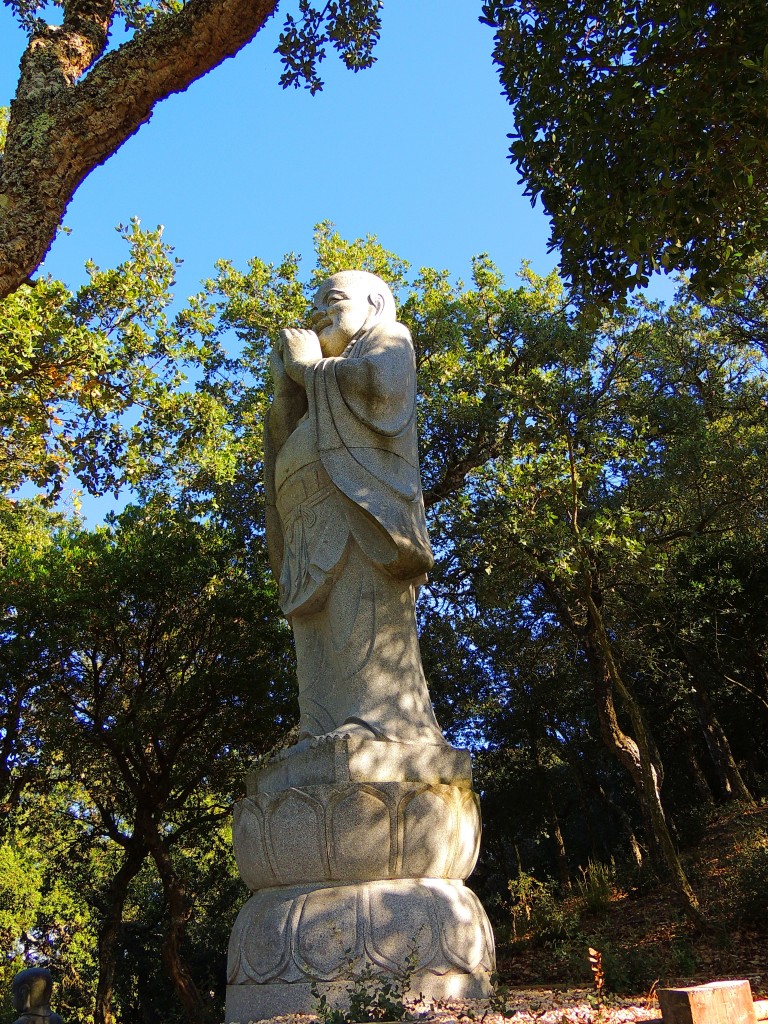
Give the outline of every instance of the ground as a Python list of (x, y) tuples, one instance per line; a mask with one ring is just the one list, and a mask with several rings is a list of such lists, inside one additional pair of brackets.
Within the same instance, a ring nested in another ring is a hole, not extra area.
[[(590, 991), (582, 989), (561, 990), (534, 988), (515, 991), (509, 998), (505, 1015), (489, 1011), (487, 1002), (473, 1001), (461, 1004), (446, 1004), (427, 1011), (422, 1007), (414, 1007), (411, 1020), (425, 1024), (510, 1024), (614, 1024), (659, 1020), (658, 1004), (650, 1007), (643, 1005), (644, 1000), (615, 999), (601, 1011), (591, 1006), (589, 999)], [(268, 1024), (316, 1024), (317, 1017), (302, 1015), (274, 1017)]]
[(748, 978), (755, 998), (768, 998), (768, 962), (765, 955), (768, 921), (761, 908), (768, 908), (768, 806), (738, 807), (715, 811), (696, 844), (682, 851), (685, 868), (712, 927), (699, 933), (683, 914), (672, 888), (652, 876), (633, 884), (618, 885), (606, 906), (594, 913), (585, 911), (577, 891), (563, 905), (578, 917), (578, 927), (572, 938), (539, 942), (530, 934), (497, 946), (498, 970), (503, 981), (513, 989), (546, 984), (554, 986), (589, 986), (591, 976), (587, 950), (590, 945), (602, 951), (609, 989), (622, 993), (650, 993), (655, 987), (690, 985), (716, 980)]

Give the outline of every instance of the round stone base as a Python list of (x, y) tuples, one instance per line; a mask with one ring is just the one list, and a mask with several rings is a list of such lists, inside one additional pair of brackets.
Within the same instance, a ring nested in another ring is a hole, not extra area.
[[(312, 982), (281, 983), (228, 985), (227, 990), (225, 1024), (245, 1024), (287, 1014), (311, 1014), (317, 1011), (317, 999), (311, 992)], [(413, 976), (407, 995), (413, 998), (421, 996), (427, 1001), (476, 999), (489, 998), (493, 991), (489, 972), (477, 971), (471, 974), (459, 973), (435, 975), (430, 972), (419, 972)], [(349, 982), (317, 983), (318, 993), (326, 996), (331, 1006), (346, 1009), (350, 1003), (347, 990)]]
[(275, 793), (258, 793), (237, 803), (234, 809), (233, 842), (240, 875), (253, 892), (268, 887), (321, 883), (351, 883), (386, 878), (436, 877), (464, 879), (470, 875), (477, 860), (481, 828), (478, 796), (465, 786), (402, 781), (369, 783), (350, 782), (289, 788)]
[(361, 970), (368, 967), (380, 976), (399, 977), (408, 963), (412, 966), (411, 992), (432, 999), (449, 997), (480, 998), (490, 993), (489, 977), (495, 968), (493, 936), (486, 914), (474, 893), (457, 880), (422, 878), (418, 879), (388, 879), (349, 885), (303, 885), (260, 890), (243, 906), (232, 933), (229, 948), (227, 1022), (256, 1020), (282, 1013), (305, 1012), (313, 1006), (308, 986), (314, 981), (344, 990)]

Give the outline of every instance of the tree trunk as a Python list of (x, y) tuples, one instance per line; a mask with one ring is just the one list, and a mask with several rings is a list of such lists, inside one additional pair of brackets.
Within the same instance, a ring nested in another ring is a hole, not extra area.
[[(642, 869), (645, 861), (645, 853), (635, 833), (630, 817), (622, 806), (618, 804), (611, 798), (602, 785), (598, 783), (598, 790), (602, 799), (617, 817), (622, 824), (632, 858), (638, 869)], [(605, 852), (610, 853), (610, 849)]]
[(146, 848), (138, 844), (132, 844), (127, 849), (121, 866), (114, 877), (108, 891), (106, 912), (99, 928), (98, 947), (98, 957), (99, 969), (94, 1011), (94, 1024), (112, 1024), (113, 1018), (111, 1008), (118, 949), (118, 938), (122, 922), (122, 917), (130, 883), (140, 870), (147, 854)]
[(518, 843), (515, 841), (514, 846), (516, 862), (518, 877), (519, 877), (523, 874), (523, 870), (521, 857)]
[(277, 0), (190, 0), (174, 13), (163, 14), (114, 51), (105, 52), (114, 14), (114, 0), (65, 0), (63, 25), (44, 25), (35, 31), (23, 56), (17, 94), (12, 103), (5, 148), (0, 161), (0, 300), (25, 282), (44, 259), (74, 193), (82, 180), (149, 120), (156, 102), (181, 90), (239, 50), (254, 37), (277, 7)]
[(212, 1018), (212, 1008), (195, 983), (183, 956), (181, 948), (191, 909), (185, 886), (175, 870), (167, 847), (158, 836), (153, 843), (151, 852), (159, 873), (169, 910), (169, 922), (162, 949), (162, 962), (183, 1007), (187, 1024), (209, 1024)]
[[(19, 681), (0, 719), (0, 817), (6, 817), (17, 807), (28, 780), (17, 770), (16, 763), (21, 737), (23, 706), (30, 686)], [(9, 673), (11, 680), (13, 675)]]
[(559, 878), (561, 886), (564, 891), (570, 891), (572, 885), (564, 841), (551, 790), (548, 790), (547, 797), (548, 815), (555, 844)]
[(761, 686), (763, 696), (768, 702), (768, 668), (760, 652), (754, 642), (746, 639), (745, 644), (750, 660)]
[(590, 774), (574, 752), (565, 744), (565, 755), (575, 774), (578, 786), (583, 815), (589, 831), (593, 860), (610, 859), (611, 848), (602, 835), (600, 843), (602, 850), (598, 851), (594, 829), (593, 814), (583, 791), (585, 788), (594, 794), (620, 822), (627, 839), (633, 859), (640, 869), (643, 864), (643, 853), (635, 835), (631, 820), (627, 812), (610, 797), (598, 779)]
[(716, 771), (723, 796), (728, 801), (741, 800), (754, 806), (754, 800), (742, 777), (734, 758), (726, 735), (715, 714), (710, 697), (706, 690), (694, 684), (693, 689), (694, 704), (711, 759)]
[(680, 743), (686, 754), (686, 759), (692, 778), (698, 803), (703, 804), (710, 804), (717, 797), (702, 768), (693, 740), (690, 728), (684, 724), (676, 730)]
[(695, 677), (691, 678), (693, 702), (706, 744), (717, 775), (722, 794), (726, 801), (744, 801), (752, 806), (755, 802), (742, 777), (732, 753), (728, 739), (715, 713), (711, 698), (706, 686)]
[[(667, 824), (660, 796), (659, 775), (652, 761), (651, 746), (640, 707), (619, 672), (600, 612), (591, 595), (587, 594), (588, 616), (588, 637), (587, 654), (593, 666), (593, 679), (601, 732), (608, 747), (630, 774), (648, 827), (649, 837), (666, 867), (673, 885), (680, 897), (687, 915), (700, 928), (706, 926), (698, 901), (687, 879)], [(619, 695), (629, 716), (636, 739), (628, 736), (620, 727), (616, 713), (613, 696), (614, 687)]]
[(564, 891), (570, 890), (572, 885), (563, 836), (560, 826), (552, 791), (546, 771), (541, 763), (539, 755), (538, 744), (534, 736), (529, 733), (529, 746), (538, 782), (544, 796), (544, 802), (546, 818), (555, 844), (556, 859), (560, 884)]

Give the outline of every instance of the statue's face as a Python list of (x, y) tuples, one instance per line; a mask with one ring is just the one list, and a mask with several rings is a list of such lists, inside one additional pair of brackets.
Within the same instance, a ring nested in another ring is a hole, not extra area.
[(323, 356), (340, 356), (354, 336), (363, 328), (370, 317), (376, 311), (369, 301), (368, 289), (344, 280), (335, 281), (331, 278), (327, 286), (321, 287), (314, 301), (315, 310), (312, 317), (313, 327), (318, 335)]

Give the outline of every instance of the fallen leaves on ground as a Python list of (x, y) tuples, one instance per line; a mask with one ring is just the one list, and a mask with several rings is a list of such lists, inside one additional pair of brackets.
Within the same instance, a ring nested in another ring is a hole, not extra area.
[[(407, 1020), (422, 1024), (511, 1024), (632, 1024), (643, 1021), (655, 1021), (659, 1019), (658, 1004), (648, 1007), (644, 998), (624, 998), (612, 996), (600, 1011), (589, 1003), (590, 989), (570, 989), (566, 990), (527, 988), (508, 992), (505, 1014), (492, 1011), (486, 1000), (440, 1002), (427, 1005), (420, 1003), (414, 1004)], [(287, 1015), (273, 1018), (263, 1024), (316, 1024), (318, 1018), (313, 1015)]]

